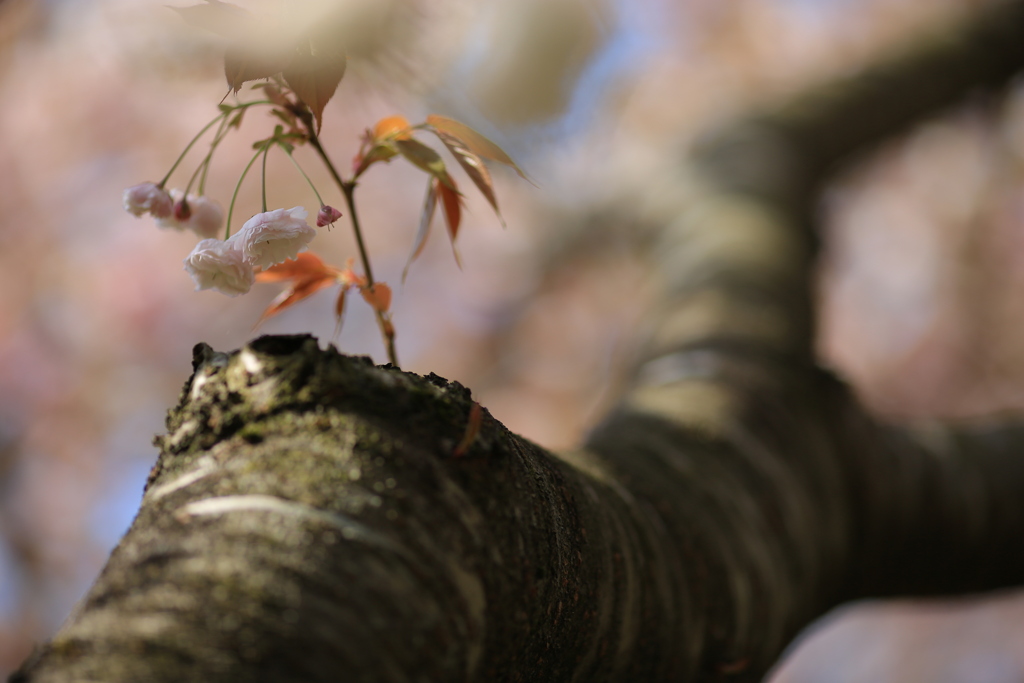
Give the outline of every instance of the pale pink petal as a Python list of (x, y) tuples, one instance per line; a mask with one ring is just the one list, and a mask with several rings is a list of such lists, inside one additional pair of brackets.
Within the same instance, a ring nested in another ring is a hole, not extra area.
[(255, 280), (253, 269), (234, 242), (215, 239), (205, 239), (199, 242), (184, 261), (184, 268), (192, 278), (196, 285), (196, 290), (214, 289), (229, 296), (236, 296), (248, 292)]
[(125, 189), (123, 195), (123, 205), (126, 210), (136, 216), (140, 216), (146, 212), (158, 218), (165, 218), (172, 215), (173, 205), (172, 197), (162, 188), (151, 182), (147, 182)]
[(219, 203), (203, 195), (195, 195), (189, 194), (186, 198), (180, 189), (171, 189), (170, 194), (173, 201), (174, 210), (171, 214), (156, 221), (159, 227), (181, 231), (190, 230), (200, 237), (211, 238), (217, 235), (223, 226), (224, 214)]
[(254, 266), (264, 268), (295, 258), (316, 235), (316, 230), (306, 223), (307, 211), (301, 207), (295, 207), (291, 209), (278, 209), (258, 214), (249, 219), (230, 240), (235, 240), (248, 261)]

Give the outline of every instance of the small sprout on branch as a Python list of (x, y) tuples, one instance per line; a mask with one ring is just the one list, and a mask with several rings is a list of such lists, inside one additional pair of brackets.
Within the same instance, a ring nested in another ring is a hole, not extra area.
[(366, 277), (358, 274), (353, 269), (353, 259), (343, 268), (327, 265), (314, 253), (306, 252), (298, 255), (295, 259), (276, 265), (256, 274), (256, 282), (288, 282), (287, 287), (274, 299), (261, 316), (257, 325), (322, 289), (339, 283), (341, 287), (335, 306), (336, 333), (340, 330), (347, 291), (356, 288), (375, 312), (389, 322), (389, 311), (392, 293), (390, 287), (383, 282), (369, 283)]
[[(332, 23), (301, 22), (286, 31), (275, 21), (219, 0), (208, 0), (205, 4), (173, 9), (188, 23), (214, 32), (227, 40), (224, 68), (231, 94), (237, 96), (246, 81), (261, 81), (250, 88), (262, 92), (264, 100), (217, 104), (218, 115), (203, 127), (187, 145), (160, 182), (138, 184), (123, 191), (123, 207), (135, 216), (151, 214), (161, 228), (192, 231), (201, 239), (183, 263), (198, 290), (211, 289), (233, 297), (248, 292), (255, 282), (284, 282), (288, 285), (263, 313), (256, 325), (329, 285), (341, 285), (334, 309), (339, 329), (348, 291), (356, 289), (373, 310), (391, 363), (397, 365), (394, 324), (391, 319), (392, 290), (386, 283), (375, 280), (355, 205), (355, 191), (359, 178), (374, 164), (402, 158), (429, 175), (427, 193), (410, 256), (401, 277), (404, 283), (410, 265), (423, 251), (437, 205), (441, 205), (456, 262), (462, 267), (455, 242), (460, 229), (464, 199), (439, 152), (414, 136), (423, 129), (437, 136), (484, 196), (504, 226), (485, 159), (507, 165), (525, 178), (520, 168), (492, 141), (460, 122), (434, 114), (416, 126), (400, 115), (384, 117), (364, 133), (349, 179), (343, 178), (319, 140), (325, 106), (333, 97), (345, 73), (348, 60)], [(354, 272), (351, 259), (345, 269), (328, 265), (305, 249), (316, 235), (303, 207), (267, 209), (267, 165), (272, 147), (280, 148), (307, 182), (320, 206), (315, 222), (317, 227), (329, 227), (342, 217), (341, 211), (325, 201), (293, 154), (297, 147), (309, 143), (344, 197), (363, 272)], [(215, 151), (230, 131), (240, 131), (247, 111), (254, 106), (266, 106), (277, 122), (271, 135), (253, 142), (254, 154), (242, 170), (229, 203), (226, 221), (220, 204), (203, 194)], [(254, 163), (261, 158), (261, 210), (232, 235), (231, 221), (241, 185)], [(216, 125), (209, 148), (182, 189), (164, 189), (168, 181), (198, 141)], [(223, 239), (215, 239), (223, 228)]]

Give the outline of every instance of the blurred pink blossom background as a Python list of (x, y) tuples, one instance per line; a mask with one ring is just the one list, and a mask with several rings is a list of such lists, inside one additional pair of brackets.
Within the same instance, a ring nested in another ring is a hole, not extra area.
[[(353, 2), (353, 57), (347, 77), (324, 113), (323, 144), (342, 167), (353, 157), (362, 129), (393, 113), (417, 122), (433, 111), (465, 121), (497, 140), (536, 181), (537, 188), (494, 168), (504, 230), (483, 198), (466, 184), (468, 207), (458, 241), (464, 269), (456, 267), (441, 226), (400, 287), (425, 188), (423, 173), (396, 163), (370, 170), (356, 195), (376, 275), (393, 286), (398, 350), (404, 369), (457, 379), (510, 428), (553, 449), (574, 445), (609, 405), (652, 290), (642, 258), (643, 234), (621, 216), (679, 161), (680, 145), (709, 126), (819, 79), (847, 72), (929, 22), (984, 4), (979, 0), (544, 0)], [(188, 27), (160, 0), (5, 0), (0, 3), (0, 508), (0, 675), (6, 675), (67, 616), (132, 518), (156, 452), (150, 442), (190, 371), (191, 347), (201, 340), (227, 351), (254, 337), (253, 324), (281, 287), (259, 283), (242, 298), (197, 291), (181, 264), (198, 239), (124, 212), (122, 189), (161, 178), (190, 138), (212, 117), (226, 91), (217, 38)], [(877, 411), (902, 418), (976, 417), (1024, 407), (1024, 88), (1003, 98), (975, 102), (894, 141), (844, 176), (823, 201), (828, 246), (822, 267), (820, 347), (825, 362), (837, 367)], [(781, 666), (774, 681), (1003, 681), (1024, 679), (1024, 599), (1013, 595), (952, 603), (854, 605), (813, 629)], [(335, 339), (331, 289), (265, 322), (259, 333), (312, 333), (350, 353), (386, 360), (372, 313), (362, 302), (350, 302), (341, 334)], [(207, 191), (225, 207), (254, 141), (269, 134), (275, 120), (254, 110), (215, 156)], [(267, 179), (270, 208), (304, 206), (312, 216), (319, 204), (289, 162), (272, 154)], [(310, 247), (335, 266), (356, 254), (345, 216), (332, 229), (320, 228)], [(344, 203), (307, 148), (295, 152), (329, 205)], [(241, 187), (235, 226), (260, 210), (258, 174)], [(203, 153), (195, 151), (169, 185), (182, 188)]]

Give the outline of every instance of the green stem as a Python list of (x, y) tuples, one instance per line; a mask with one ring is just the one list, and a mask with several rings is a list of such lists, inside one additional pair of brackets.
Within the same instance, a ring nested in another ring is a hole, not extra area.
[(221, 120), (226, 118), (235, 111), (257, 105), (264, 104), (275, 104), (269, 100), (261, 100), (257, 101), (243, 103), (236, 105), (226, 110), (222, 110), (220, 114), (203, 127), (186, 146), (165, 176), (156, 186), (163, 188), (171, 176), (187, 154), (197, 141), (216, 123)]
[(266, 181), (266, 170), (268, 153), (270, 148), (270, 143), (264, 146), (261, 177), (261, 198), (262, 212), (267, 212)]
[(369, 286), (374, 286), (374, 280), (370, 263), (363, 239), (357, 212), (354, 203), (354, 190), (357, 185), (353, 182), (347, 182), (342, 179), (310, 126), (309, 130), (310, 142), (324, 163), (332, 177), (343, 193), (345, 197), (355, 238), (366, 278)]
[[(302, 119), (308, 132), (310, 142), (327, 168), (333, 179), (344, 194), (354, 235), (367, 282), (367, 287), (372, 288), (375, 284), (369, 259), (362, 236), (362, 232), (354, 202), (355, 180), (349, 181), (344, 181), (319, 141), (312, 124), (311, 117), (307, 116)], [(386, 345), (388, 358), (392, 365), (399, 366), (394, 340), (394, 329), (388, 314), (375, 309), (377, 321)]]
[(158, 187), (163, 188), (170, 177), (196, 142), (216, 123), (225, 117), (227, 113), (222, 111), (218, 116), (205, 125), (187, 145), (162, 180), (158, 183)]
[(189, 180), (185, 188), (183, 196), (183, 201), (187, 201), (187, 198), (191, 190), (192, 185), (193, 185), (203, 169), (206, 163), (201, 163), (195, 170)]
[(202, 172), (199, 179), (199, 183), (198, 194), (204, 194), (208, 171), (212, 161), (212, 157), (217, 147), (227, 134), (227, 129), (229, 121), (229, 117), (225, 116), (220, 125), (210, 146), (209, 150), (201, 164)]
[(324, 201), (309, 177), (294, 158), (292, 151), (283, 145), (279, 145), (285, 151), (292, 163), (304, 178), (311, 189), (313, 191), (321, 206), (325, 205)]
[(356, 183), (344, 183), (341, 188), (344, 194), (358, 248), (361, 257), (368, 284), (371, 288), (374, 284), (374, 280), (369, 260), (362, 237), (362, 233), (357, 212), (354, 201), (354, 192), (356, 187)]
[(263, 151), (261, 148), (250, 160), (244, 169), (236, 185), (230, 202), (225, 231), (225, 241), (230, 237), (230, 227), (233, 210), (241, 185), (244, 179), (252, 166)]

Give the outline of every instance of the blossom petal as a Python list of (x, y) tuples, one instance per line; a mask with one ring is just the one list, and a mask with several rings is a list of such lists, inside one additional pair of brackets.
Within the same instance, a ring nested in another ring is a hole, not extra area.
[(247, 261), (253, 266), (266, 268), (296, 257), (316, 235), (316, 230), (306, 223), (307, 211), (300, 206), (290, 209), (278, 209), (258, 214), (249, 219), (229, 241), (235, 241)]
[(205, 239), (199, 242), (184, 261), (184, 268), (196, 284), (196, 291), (212, 289), (233, 297), (248, 292), (255, 280), (252, 266), (246, 260), (241, 251), (232, 242), (215, 239)]
[(181, 189), (172, 189), (169, 193), (175, 207), (183, 202), (188, 208), (187, 215), (177, 216), (173, 212), (166, 216), (157, 218), (157, 225), (162, 228), (183, 231), (187, 229), (192, 231), (201, 238), (211, 238), (216, 236), (220, 231), (224, 223), (224, 213), (219, 203), (203, 195), (194, 195), (190, 194), (186, 197)]
[(123, 197), (123, 205), (126, 211), (136, 216), (140, 216), (145, 213), (149, 213), (158, 218), (164, 218), (172, 215), (173, 207), (172, 197), (162, 188), (151, 182), (147, 182), (124, 189)]

